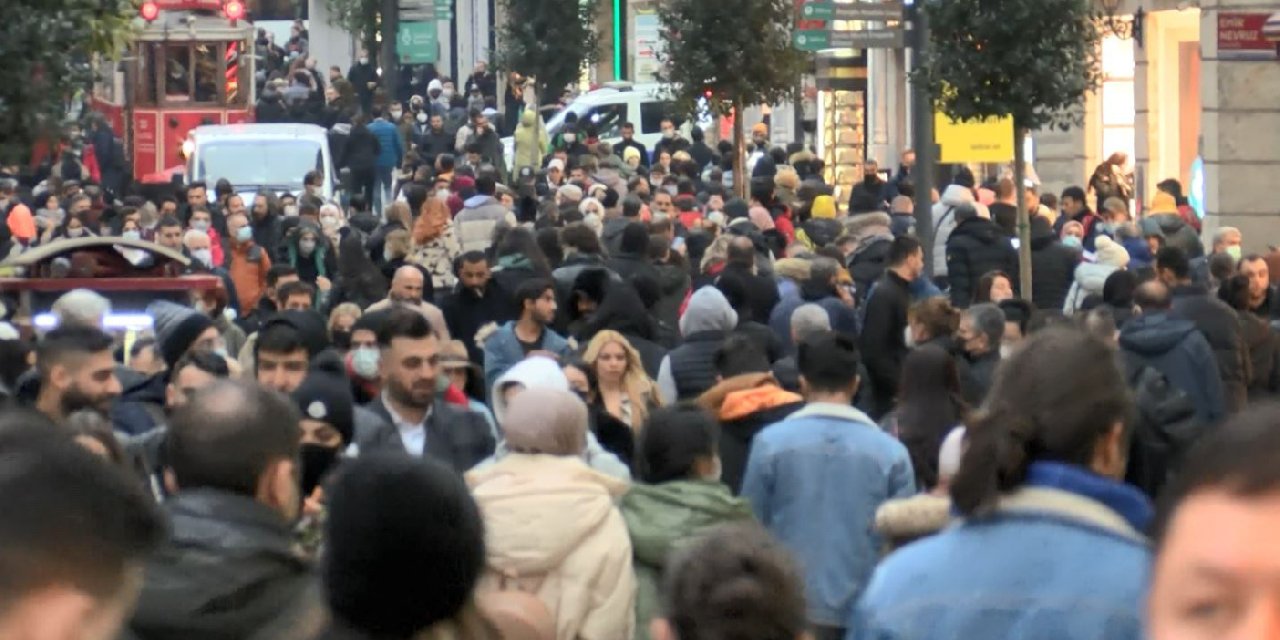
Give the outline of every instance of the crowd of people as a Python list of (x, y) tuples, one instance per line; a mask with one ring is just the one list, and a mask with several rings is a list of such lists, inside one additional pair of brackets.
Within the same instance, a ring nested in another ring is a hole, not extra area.
[[(51, 307), (57, 326), (36, 331), (8, 305), (0, 329), (0, 379), (7, 402), (0, 426), (0, 638), (467, 638), (630, 640), (1020, 637), (1131, 638), (1270, 637), (1275, 599), (1265, 533), (1280, 446), (1267, 402), (1279, 388), (1272, 254), (1243, 254), (1240, 231), (1221, 227), (1202, 248), (1198, 218), (1169, 180), (1139, 218), (1115, 195), (1090, 208), (1083, 188), (1030, 195), (1034, 290), (1019, 292), (1014, 184), (1007, 176), (979, 183), (964, 169), (935, 198), (931, 246), (916, 237), (910, 156), (888, 182), (871, 165), (843, 208), (814, 155), (767, 146), (767, 126), (754, 127), (746, 199), (732, 196), (732, 150), (682, 138), (671, 120), (658, 147), (603, 142), (587, 124), (549, 140), (526, 136), (511, 172), (476, 139), (493, 133), (483, 109), (440, 144), (397, 128), (396, 103), (359, 110), (345, 153), (373, 160), (375, 189), (356, 189), (345, 202), (322, 200), (310, 175), (305, 192), (240, 195), (229, 182), (187, 184), (180, 198), (109, 198), (98, 185), (52, 175), (33, 181), (0, 180), (1, 238), (7, 255), (66, 238), (96, 236), (149, 241), (187, 257), (190, 272), (216, 275), (222, 286), (148, 304), (151, 330), (122, 336), (106, 331), (113, 304), (92, 290), (69, 291)], [(438, 126), (435, 95), (403, 112)]]

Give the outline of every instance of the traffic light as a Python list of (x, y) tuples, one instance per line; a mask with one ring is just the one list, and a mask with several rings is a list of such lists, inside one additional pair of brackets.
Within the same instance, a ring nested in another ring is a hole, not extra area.
[(147, 0), (141, 4), (139, 11), (141, 16), (145, 21), (150, 22), (154, 21), (158, 16), (159, 12), (159, 8), (157, 4), (151, 0)]
[(236, 21), (245, 17), (245, 5), (243, 0), (228, 0), (224, 6), (224, 14), (234, 25)]

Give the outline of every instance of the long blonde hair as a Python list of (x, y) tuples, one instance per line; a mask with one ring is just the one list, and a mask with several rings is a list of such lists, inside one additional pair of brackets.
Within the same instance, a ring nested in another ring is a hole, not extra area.
[[(612, 343), (617, 343), (623, 348), (627, 362), (627, 369), (623, 375), (622, 386), (630, 401), (632, 414), (631, 425), (632, 429), (638, 431), (647, 419), (650, 406), (656, 407), (661, 406), (661, 399), (656, 386), (646, 373), (639, 353), (621, 333), (613, 330), (602, 330), (593, 337), (586, 348), (583, 358), (586, 364), (595, 370), (600, 353), (605, 346)], [(593, 391), (595, 401), (599, 399), (599, 388)], [(598, 371), (596, 375), (598, 388)]]

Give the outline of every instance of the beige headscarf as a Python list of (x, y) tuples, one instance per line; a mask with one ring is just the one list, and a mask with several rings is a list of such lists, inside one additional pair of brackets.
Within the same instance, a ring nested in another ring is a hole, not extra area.
[(505, 421), (503, 427), (505, 442), (512, 451), (522, 453), (570, 456), (582, 454), (586, 446), (587, 412), (585, 404), (575, 395), (567, 391), (544, 388), (530, 388), (518, 394), (507, 407)]

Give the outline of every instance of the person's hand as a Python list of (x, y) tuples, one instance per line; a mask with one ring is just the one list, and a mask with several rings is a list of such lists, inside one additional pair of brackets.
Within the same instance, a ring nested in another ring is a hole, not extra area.
[(316, 486), (312, 493), (305, 498), (303, 505), (303, 515), (310, 516), (317, 516), (322, 512), (325, 504), (325, 498), (323, 486)]
[(841, 285), (836, 287), (838, 295), (842, 303), (851, 308), (855, 307), (855, 301), (850, 286)]
[(327, 277), (323, 276), (318, 276), (316, 280), (316, 284), (318, 289), (324, 292), (330, 291), (332, 287), (332, 282)]

